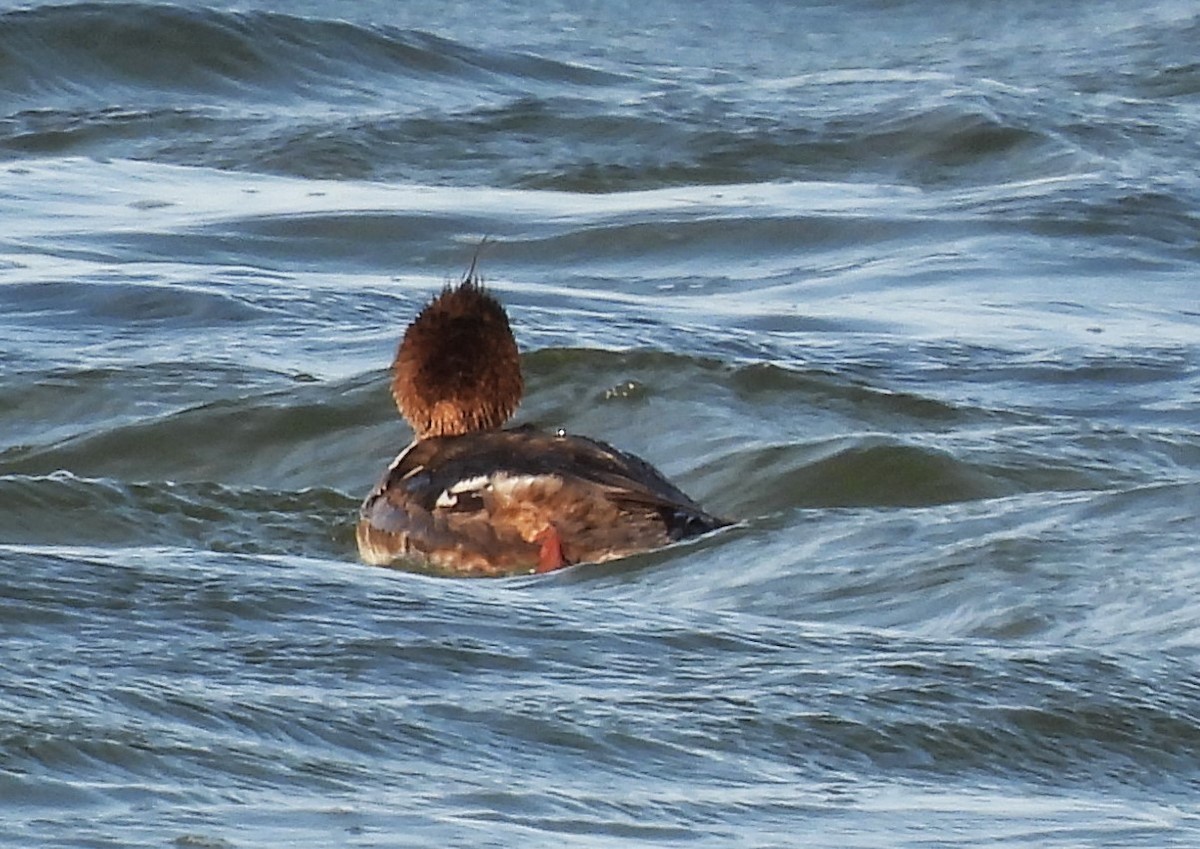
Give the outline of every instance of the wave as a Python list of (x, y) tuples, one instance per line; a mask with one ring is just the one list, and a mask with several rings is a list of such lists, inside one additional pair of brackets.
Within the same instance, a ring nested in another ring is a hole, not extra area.
[(475, 48), (431, 33), (258, 11), (239, 12), (143, 3), (81, 3), (5, 12), (0, 17), (0, 44), (5, 60), (0, 66), (0, 88), (7, 98), (32, 97), (41, 102), (49, 94), (70, 94), (102, 89), (109, 86), (237, 97), (256, 91), (269, 93), (272, 99), (287, 94), (307, 98), (318, 95), (360, 98), (371, 90), (362, 81), (367, 76), (430, 81), (448, 79), (478, 84), (509, 78), (572, 85), (611, 81), (615, 75), (531, 55)]
[[(1079, 162), (1075, 149), (1050, 132), (993, 111), (981, 110), (971, 101), (931, 102), (920, 100), (897, 111), (894, 104), (857, 114), (830, 116), (781, 115), (766, 121), (751, 115), (730, 114), (716, 124), (689, 113), (641, 116), (553, 113), (536, 122), (536, 135), (568, 140), (585, 155), (527, 177), (521, 186), (591, 192), (627, 190), (661, 185), (730, 184), (838, 177), (855, 181), (898, 182), (932, 187), (1035, 179), (1072, 172)], [(641, 144), (624, 146), (606, 156), (600, 151), (603, 140), (618, 137), (638, 139)]]
[[(689, 610), (575, 586), (559, 593), (550, 579), (540, 595), (510, 586), (456, 587), (429, 581), (390, 581), (383, 571), (339, 573), (323, 563), (272, 569), (265, 558), (172, 556), (181, 552), (5, 549), (36, 569), (34, 581), (0, 584), (0, 601), (17, 608), (13, 626), (78, 624), (93, 640), (50, 673), (32, 662), (62, 648), (55, 643), (15, 655), (15, 671), (0, 697), (6, 706), (43, 698), (57, 709), (16, 715), (7, 732), (18, 776), (68, 775), (79, 781), (239, 774), (244, 787), (352, 788), (387, 761), (416, 764), (457, 793), (473, 785), (462, 752), (476, 763), (510, 763), (514, 749), (535, 768), (572, 756), (630, 781), (644, 781), (647, 752), (654, 756), (654, 786), (710, 776), (714, 760), (731, 786), (761, 786), (761, 766), (843, 780), (848, 772), (902, 780), (945, 781), (1015, 779), (1052, 788), (1138, 787), (1161, 793), (1165, 781), (1186, 796), (1197, 780), (1200, 746), (1193, 661), (1158, 653), (1141, 658), (1101, 649), (925, 638), (867, 628), (829, 628), (733, 614), (726, 605)], [(142, 672), (106, 687), (76, 686), (83, 675), (114, 674), (112, 655)], [(568, 787), (585, 807), (600, 803), (590, 787)], [(791, 605), (804, 606), (803, 582), (793, 577)], [(196, 686), (227, 675), (240, 686)], [(296, 764), (335, 764), (337, 769), (305, 770)], [(35, 637), (66, 638), (42, 626)], [(728, 806), (728, 786), (714, 804)]]
[[(198, 403), (171, 404), (167, 398), (145, 415), (132, 412), (146, 403), (132, 393), (120, 406), (109, 398), (105, 407), (89, 412), (88, 399), (101, 399), (114, 388), (110, 373), (90, 370), (75, 373), (77, 398), (70, 408), (79, 413), (64, 436), (65, 423), (44, 433), (41, 422), (29, 421), (24, 431), (11, 434), (9, 447), (0, 452), (0, 467), (10, 473), (39, 475), (65, 470), (82, 476), (141, 482), (209, 482), (292, 490), (333, 485), (347, 476), (347, 463), (359, 468), (365, 461), (361, 437), (354, 436), (355, 430), (386, 415), (386, 395), (381, 386), (368, 387), (356, 379), (334, 384), (306, 383), (285, 390), (267, 384), (272, 375), (251, 371), (242, 377), (252, 384), (240, 388), (224, 384), (221, 377), (201, 377), (195, 381), (217, 397)], [(189, 387), (195, 376), (207, 373), (207, 366), (176, 365), (154, 370), (149, 382)]]
[(161, 546), (246, 554), (301, 554), (305, 556), (347, 559), (354, 557), (353, 516), (359, 500), (331, 489), (277, 490), (206, 483), (134, 483), (111, 478), (83, 478), (64, 471), (42, 476), (13, 474), (0, 475), (0, 500), (5, 506), (0, 533), (6, 544), (113, 547), (130, 546)]
[[(206, 364), (176, 364), (131, 369), (81, 370), (59, 373), (55, 386), (36, 388), (11, 382), (0, 402), (30, 415), (9, 421), (0, 455), (1, 539), (181, 544), (329, 555), (331, 539), (348, 543), (355, 504), (410, 435), (394, 413), (382, 371), (337, 380), (307, 382), (255, 370), (211, 372)], [(855, 376), (753, 363), (732, 365), (708, 358), (647, 351), (544, 349), (525, 356), (529, 396), (518, 420), (598, 437), (649, 459), (711, 509), (736, 519), (758, 519), (814, 509), (927, 507), (1009, 497), (1020, 493), (1098, 489), (1113, 483), (1089, 455), (1065, 459), (1052, 432), (998, 458), (959, 434), (1004, 423), (1001, 414), (872, 386)], [(658, 426), (661, 421), (690, 422), (688, 439)], [(142, 396), (167, 388), (152, 406)], [(1112, 450), (1097, 444), (1097, 457)]]
[[(361, 429), (400, 430), (381, 370), (340, 380), (313, 381), (268, 371), (180, 361), (121, 369), (62, 369), (47, 386), (10, 382), (0, 400), (31, 414), (7, 421), (9, 447), (0, 455), (7, 470), (19, 473), (48, 473), (59, 469), (131, 480), (269, 481), (273, 485), (322, 485), (312, 474), (338, 476), (338, 464), (327, 465), (334, 452), (363, 456)], [(860, 381), (823, 371), (804, 372), (762, 363), (728, 365), (714, 359), (646, 350), (620, 351), (550, 348), (526, 354), (527, 398), (520, 419), (618, 438), (621, 431), (639, 442), (652, 432), (629, 420), (628, 411), (661, 403), (703, 414), (780, 418), (801, 410), (847, 423), (848, 430), (943, 430), (988, 413), (864, 384)], [(733, 423), (713, 437), (732, 435), (742, 424)], [(154, 393), (157, 405), (147, 405), (146, 394)]]
[(919, 104), (900, 113), (878, 112), (832, 122), (783, 114), (767, 123), (734, 110), (716, 122), (687, 113), (644, 112), (623, 101), (624, 81), (614, 91), (592, 90), (585, 96), (520, 80), (512, 80), (517, 87), (476, 103), (475, 93), (447, 92), (439, 101), (412, 108), (410, 94), (399, 93), (388, 109), (371, 114), (335, 115), (244, 130), (242, 143), (228, 148), (226, 161), (239, 161), (255, 169), (311, 177), (350, 177), (461, 185), (495, 182), (511, 187), (596, 194), (662, 187), (840, 179), (857, 182), (901, 183), (928, 187), (1005, 184), (1077, 173), (1092, 161), (1051, 127), (1028, 126), (1014, 117), (981, 113), (971, 103)]
[[(934, 96), (921, 93), (928, 80), (886, 77), (862, 81), (874, 94), (858, 111), (822, 105), (831, 90), (851, 104), (858, 89), (816, 78), (794, 87), (755, 89), (751, 79), (738, 84), (740, 105), (722, 88), (649, 76), (632, 77), (527, 53), (476, 46), (426, 32), (258, 11), (235, 12), (140, 3), (82, 3), (0, 13), (0, 148), (19, 155), (91, 154), (320, 178), (385, 179), (437, 184), (491, 184), (582, 192), (626, 191), (660, 186), (711, 185), (843, 177), (856, 181), (897, 181), (933, 186), (1033, 179), (1075, 171), (1088, 158), (1048, 120), (1023, 115), (1020, 105), (971, 91)], [(792, 101), (819, 105), (798, 111), (779, 108)]]
[[(0, 13), (0, 150), (16, 156), (91, 155), (315, 178), (384, 180), (437, 185), (485, 185), (604, 194), (658, 187), (832, 180), (958, 190), (1100, 174), (1099, 184), (1129, 182), (1099, 207), (1069, 196), (1015, 208), (1008, 192), (986, 200), (1002, 228), (1018, 223), (1045, 235), (1116, 236), (1127, 228), (1193, 256), (1197, 224), (1190, 199), (1156, 174), (1113, 170), (1134, 155), (1147, 126), (1076, 105), (1031, 101), (1028, 91), (990, 81), (860, 70), (776, 80), (742, 79), (717, 85), (687, 78), (621, 74), (524, 52), (466, 43), (424, 31), (258, 11), (222, 11), (145, 3), (82, 3)], [(1156, 142), (1170, 147), (1185, 173), (1191, 136), (1178, 131)], [(1194, 67), (1182, 66), (1149, 75), (1171, 74), (1168, 88), (1195, 78)]]

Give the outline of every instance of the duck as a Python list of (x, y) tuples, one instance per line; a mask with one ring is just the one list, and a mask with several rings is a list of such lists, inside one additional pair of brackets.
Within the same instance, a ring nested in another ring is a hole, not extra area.
[(361, 504), (355, 538), (361, 559), (372, 565), (409, 567), (450, 576), (503, 576), (544, 573), (579, 564), (604, 562), (652, 550), (720, 528), (730, 523), (707, 512), (646, 461), (597, 439), (524, 425), (504, 427), (520, 403), (524, 389), (519, 350), (504, 307), (482, 284), (473, 267), (457, 285), (449, 285), (420, 311), (404, 333), (391, 367), (390, 391), (399, 412), (413, 430), (413, 441), (397, 456)]

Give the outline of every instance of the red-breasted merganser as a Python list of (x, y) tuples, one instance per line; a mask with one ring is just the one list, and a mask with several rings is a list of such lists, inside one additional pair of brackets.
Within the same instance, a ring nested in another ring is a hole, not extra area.
[(391, 392), (399, 410), (414, 430), (414, 442), (398, 456), (362, 504), (356, 535), (360, 556), (376, 565), (411, 564), (458, 575), (505, 575), (550, 571), (577, 563), (605, 561), (649, 550), (729, 524), (707, 513), (645, 461), (595, 439), (540, 431), (530, 426), (501, 429), (520, 402), (524, 386), (516, 342), (502, 306), (470, 272), (459, 286), (447, 288), (421, 311), (405, 333), (392, 366)]

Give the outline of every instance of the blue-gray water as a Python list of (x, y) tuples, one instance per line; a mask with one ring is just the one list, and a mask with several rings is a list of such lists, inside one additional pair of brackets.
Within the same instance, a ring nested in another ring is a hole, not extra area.
[[(1200, 846), (1200, 11), (1193, 2), (698, 2), (465, 4), (293, 3), (0, 5), (0, 845), (18, 847), (680, 847)], [(360, 565), (351, 531), (358, 501), (410, 435), (389, 404), (385, 370), (403, 327), (429, 295), (464, 272), (482, 238), (481, 272), (510, 307), (530, 386), (519, 420), (596, 436), (648, 458), (711, 510), (743, 521), (730, 531), (651, 555), (534, 578), (455, 581)]]

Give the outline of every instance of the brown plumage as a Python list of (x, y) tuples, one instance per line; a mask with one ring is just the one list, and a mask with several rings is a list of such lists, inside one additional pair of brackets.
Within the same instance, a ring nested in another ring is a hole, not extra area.
[(405, 333), (393, 363), (391, 389), (394, 400), (418, 439), (500, 427), (513, 414), (524, 392), (518, 350), (503, 306), (484, 290), (477, 278), (469, 275), (458, 287), (448, 287), (418, 315)]
[(499, 430), (519, 404), (523, 387), (518, 350), (503, 308), (470, 273), (458, 287), (448, 287), (420, 313), (405, 333), (393, 365), (392, 394), (401, 412), (413, 427), (416, 440), (396, 459), (362, 505), (356, 535), (361, 558), (372, 564), (410, 563), (457, 575), (499, 575), (551, 570), (576, 563), (603, 561), (655, 548), (728, 524), (704, 511), (645, 461), (593, 439), (540, 432), (530, 426)]

